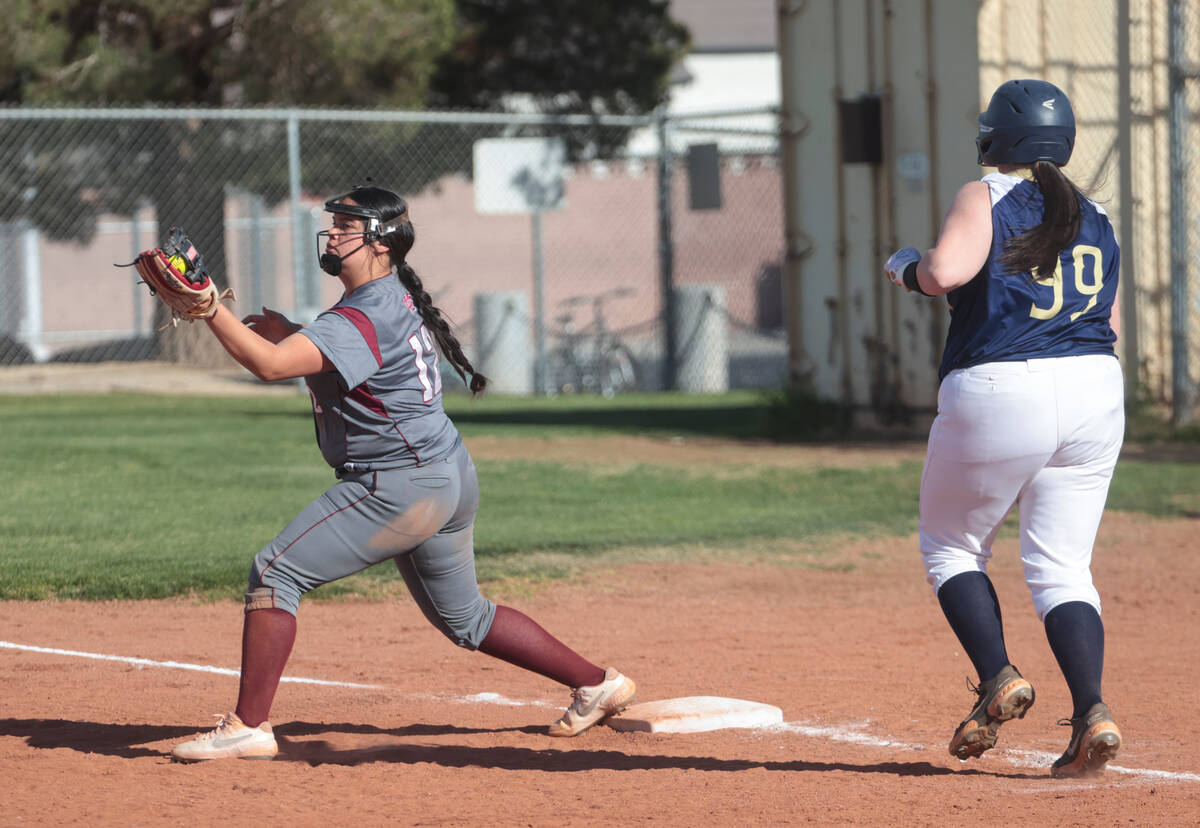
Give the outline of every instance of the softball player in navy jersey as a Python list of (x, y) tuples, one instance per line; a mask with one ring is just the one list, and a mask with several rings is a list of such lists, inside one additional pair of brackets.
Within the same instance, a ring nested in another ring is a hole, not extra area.
[(406, 258), (415, 238), (405, 201), (386, 189), (362, 186), (325, 203), (333, 228), (318, 235), (326, 241), (319, 263), (346, 286), (342, 299), (303, 329), (270, 309), (240, 321), (224, 306), (207, 323), (231, 356), (263, 381), (304, 377), (310, 393), (320, 449), (338, 481), (304, 509), (253, 560), (246, 597), (239, 692), (236, 710), (222, 717), (216, 728), (174, 748), (174, 758), (189, 761), (228, 757), (272, 758), (278, 749), (267, 718), (277, 686), (294, 641), (298, 604), (303, 593), (386, 560), (393, 559), (425, 617), (454, 642), (541, 674), (572, 689), (572, 703), (548, 731), (552, 736), (574, 736), (630, 704), (636, 685), (613, 668), (604, 669), (581, 657), (519, 611), (492, 603), (480, 594), (474, 569), (473, 532), (479, 494), (474, 463), (442, 406), (439, 349), (475, 394), (484, 391), (488, 380), (476, 372)]
[(919, 534), (925, 570), (946, 617), (978, 673), (977, 704), (951, 737), (950, 753), (963, 760), (994, 747), (1001, 723), (1024, 716), (1034, 700), (1034, 689), (1008, 660), (998, 599), (986, 572), (997, 530), (1015, 504), (1019, 511), (1021, 559), (1033, 602), (1073, 698), (1069, 747), (1051, 768), (1054, 776), (1071, 777), (1100, 772), (1121, 746), (1121, 736), (1101, 695), (1104, 638), (1099, 599), (1090, 574), (1092, 550), (1124, 432), (1123, 379), (1114, 348), (1119, 326), (1117, 299), (1119, 249), (1104, 209), (1081, 194), (1060, 169), (1070, 158), (1075, 136), (1074, 115), (1064, 92), (1041, 80), (1014, 80), (999, 86), (979, 121), (979, 163), (999, 170), (961, 188), (947, 214), (935, 246), (923, 255), (909, 247), (890, 256), (884, 271), (893, 282), (928, 295), (946, 295), (952, 316), (941, 365), (937, 417), (932, 425), (921, 484)]

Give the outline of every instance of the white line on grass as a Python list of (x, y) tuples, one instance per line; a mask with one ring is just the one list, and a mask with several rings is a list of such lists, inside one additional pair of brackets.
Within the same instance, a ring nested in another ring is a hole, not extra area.
[[(867, 722), (850, 723), (837, 726), (821, 726), (795, 722), (788, 722), (757, 729), (768, 731), (796, 733), (800, 735), (872, 747), (909, 750), (923, 750), (925, 746), (880, 738), (863, 732), (871, 723)], [(148, 659), (43, 647), (0, 641), (0, 648), (127, 663), (142, 666), (189, 670), (234, 676), (240, 675), (238, 670), (170, 661), (155, 661)], [(1123, 767), (1109, 764), (1107, 769), (1120, 774), (1179, 782), (1200, 782), (1200, 774)], [(511, 706), (554, 706), (542, 701), (522, 701), (509, 699), (496, 693), (485, 692), (469, 696), (432, 696), (441, 699), (462, 703), (493, 704)], [(1007, 749), (997, 756), (1018, 767), (1044, 767), (1058, 757), (1044, 752)], [(287, 676), (280, 681), (287, 682), (358, 689), (388, 689), (382, 685), (366, 684)]]

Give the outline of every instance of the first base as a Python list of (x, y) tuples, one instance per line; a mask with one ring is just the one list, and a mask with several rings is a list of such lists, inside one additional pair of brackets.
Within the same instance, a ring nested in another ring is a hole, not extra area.
[(725, 697), (697, 696), (660, 700), (632, 705), (620, 714), (608, 719), (605, 724), (619, 731), (635, 731), (671, 733), (695, 733), (727, 728), (742, 728), (763, 727), (781, 724), (783, 720), (782, 709), (767, 704)]

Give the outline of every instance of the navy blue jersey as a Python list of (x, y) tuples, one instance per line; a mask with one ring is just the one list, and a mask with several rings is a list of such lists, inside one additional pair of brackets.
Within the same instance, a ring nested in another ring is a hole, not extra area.
[(305, 377), (312, 400), (319, 445), (325, 460), (335, 468), (350, 470), (379, 470), (421, 466), (447, 456), (460, 442), (459, 434), (442, 407), (442, 385), (434, 341), (416, 309), (409, 292), (394, 275), (363, 284), (301, 330), (334, 365), (335, 371)]
[(955, 369), (985, 363), (1090, 354), (1113, 354), (1116, 336), (1110, 325), (1110, 314), (1118, 291), (1119, 248), (1110, 222), (1102, 207), (1088, 199), (1081, 200), (1082, 219), (1079, 237), (1060, 254), (1057, 271), (1034, 279), (1029, 272), (1011, 273), (999, 262), (1007, 241), (1042, 222), (1044, 197), (1036, 183), (1025, 178), (996, 172), (982, 178), (989, 186), (992, 208), (993, 240), (985, 265), (973, 279), (946, 295), (952, 316), (938, 379)]

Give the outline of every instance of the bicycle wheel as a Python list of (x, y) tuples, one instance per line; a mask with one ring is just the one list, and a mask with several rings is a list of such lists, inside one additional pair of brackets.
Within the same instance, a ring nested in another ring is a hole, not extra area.
[(600, 358), (598, 369), (598, 391), (602, 396), (611, 397), (619, 393), (627, 393), (637, 389), (637, 370), (632, 356), (624, 346), (614, 345), (604, 351)]
[(584, 376), (577, 359), (572, 353), (558, 351), (551, 354), (548, 360), (547, 375), (548, 388), (550, 394), (570, 394), (579, 393), (584, 390)]

